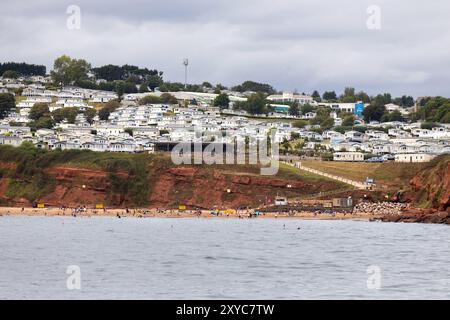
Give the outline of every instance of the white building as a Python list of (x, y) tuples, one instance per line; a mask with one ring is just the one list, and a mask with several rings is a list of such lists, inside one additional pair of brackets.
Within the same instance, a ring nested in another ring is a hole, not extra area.
[(411, 163), (428, 162), (432, 160), (432, 159), (436, 156), (431, 154), (417, 153), (409, 153), (407, 154), (399, 154), (395, 155), (395, 162)]
[(333, 154), (333, 160), (336, 161), (355, 162), (364, 161), (364, 154), (360, 152), (337, 152)]
[(272, 101), (285, 103), (288, 102), (296, 102), (301, 105), (308, 104), (314, 105), (317, 104), (314, 99), (310, 96), (297, 94), (290, 92), (284, 92), (280, 95), (271, 95), (267, 97), (267, 100)]

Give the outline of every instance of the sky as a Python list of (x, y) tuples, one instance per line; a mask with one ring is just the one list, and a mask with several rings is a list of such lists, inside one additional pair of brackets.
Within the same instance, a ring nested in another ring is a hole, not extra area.
[[(95, 66), (110, 64), (130, 64), (164, 71), (164, 80), (184, 82), (183, 58), (189, 58), (188, 83), (200, 83), (204, 81), (232, 86), (247, 80), (269, 83), (279, 90), (306, 92), (332, 90), (341, 93), (347, 85), (372, 94), (388, 92), (395, 96), (406, 94), (416, 96), (435, 95), (450, 96), (450, 0), (423, 1), (419, 0), (204, 0), (130, 0), (126, 1), (48, 0), (0, 0), (0, 62), (10, 61), (43, 64), (50, 70), (56, 57), (66, 54), (74, 58), (83, 58)], [(72, 4), (80, 8), (80, 19), (67, 10)]]

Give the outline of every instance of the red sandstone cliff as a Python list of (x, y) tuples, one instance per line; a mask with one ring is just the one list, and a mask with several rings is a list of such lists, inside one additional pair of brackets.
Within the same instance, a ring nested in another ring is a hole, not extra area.
[[(298, 179), (285, 179), (277, 177), (265, 177), (255, 174), (239, 174), (231, 172), (224, 172), (210, 167), (194, 166), (162, 167), (152, 168), (147, 182), (150, 187), (147, 197), (148, 207), (158, 207), (162, 208), (177, 207), (180, 203), (191, 207), (210, 208), (214, 206), (232, 208), (251, 205), (260, 205), (272, 200), (278, 194), (289, 197), (295, 197), (329, 190), (338, 187), (331, 182), (324, 182), (307, 183)], [(88, 169), (65, 166), (57, 166), (45, 170), (55, 184), (53, 190), (36, 200), (52, 206), (67, 206), (72, 207), (81, 205), (92, 206), (98, 203), (103, 203), (109, 206), (120, 207), (134, 207), (132, 199), (119, 193), (112, 191), (111, 173), (103, 170)], [(11, 179), (10, 177), (0, 177), (0, 205), (28, 206), (32, 204), (24, 198), (8, 197), (8, 185)], [(115, 172), (114, 175), (124, 181), (128, 180), (128, 172)]]

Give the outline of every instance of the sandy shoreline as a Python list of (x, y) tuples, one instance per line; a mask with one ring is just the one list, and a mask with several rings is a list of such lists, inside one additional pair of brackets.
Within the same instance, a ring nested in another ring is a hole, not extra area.
[(243, 210), (232, 213), (226, 213), (222, 212), (218, 214), (213, 214), (208, 210), (175, 210), (139, 209), (90, 209), (76, 210), (69, 208), (64, 209), (58, 208), (30, 208), (0, 207), (0, 216), (44, 216), (53, 217), (57, 216), (80, 217), (105, 217), (128, 218), (205, 218), (212, 219), (217, 218), (224, 219), (228, 218), (235, 219), (245, 219), (252, 218), (265, 219), (269, 218), (271, 219), (286, 218), (310, 220), (362, 220), (367, 221), (380, 216), (369, 214), (358, 215), (347, 213), (338, 213), (330, 214), (306, 212), (285, 213), (269, 212), (256, 215), (253, 210)]

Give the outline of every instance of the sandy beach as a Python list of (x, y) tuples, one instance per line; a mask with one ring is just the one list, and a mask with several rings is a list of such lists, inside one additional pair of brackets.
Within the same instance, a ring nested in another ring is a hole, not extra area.
[(89, 217), (105, 217), (128, 218), (206, 218), (210, 219), (219, 218), (245, 219), (252, 218), (269, 218), (273, 219), (282, 218), (311, 219), (309, 220), (368, 220), (379, 217), (378, 215), (368, 214), (332, 213), (331, 214), (307, 212), (294, 212), (290, 213), (268, 212), (256, 214), (254, 210), (242, 210), (231, 212), (226, 212), (220, 211), (214, 214), (208, 210), (179, 210), (175, 209), (171, 210), (149, 209), (97, 209), (49, 208), (28, 208), (6, 207), (0, 207), (0, 216), (47, 216), (51, 217), (56, 216)]

